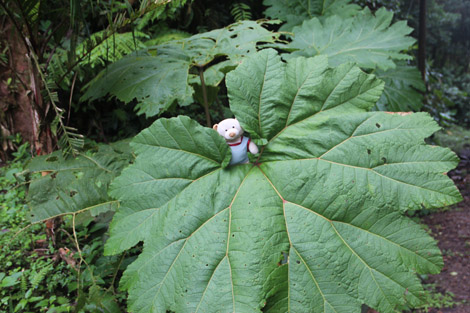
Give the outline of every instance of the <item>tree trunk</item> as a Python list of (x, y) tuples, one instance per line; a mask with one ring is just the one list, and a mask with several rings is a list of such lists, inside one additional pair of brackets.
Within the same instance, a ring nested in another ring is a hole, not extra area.
[(418, 50), (418, 67), (421, 72), (422, 77), (425, 82), (426, 80), (426, 65), (425, 61), (426, 57), (426, 53), (425, 49), (426, 43), (426, 0), (420, 0), (419, 15), (419, 27)]
[(17, 30), (8, 19), (1, 25), (1, 40), (2, 46), (8, 48), (6, 54), (7, 64), (1, 64), (0, 83), (0, 118), (2, 149), (0, 156), (4, 162), (8, 154), (12, 152), (15, 148), (11, 141), (5, 137), (20, 133), (24, 142), (30, 142), (32, 151), (39, 154), (52, 152), (52, 137), (48, 132), (46, 127), (41, 127), (44, 123), (44, 118), (46, 111), (43, 107), (42, 96), (40, 92), (41, 82), (38, 78), (36, 68), (28, 54), (29, 51)]

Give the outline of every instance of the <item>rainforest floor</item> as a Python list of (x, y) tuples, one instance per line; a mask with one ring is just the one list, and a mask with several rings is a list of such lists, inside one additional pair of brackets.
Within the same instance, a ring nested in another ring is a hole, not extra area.
[(460, 151), (459, 156), (461, 159), (458, 168), (448, 173), (459, 189), (464, 199), (463, 201), (451, 207), (441, 209), (440, 211), (433, 213), (422, 218), (422, 222), (429, 226), (432, 236), (438, 241), (438, 245), (442, 252), (444, 261), (444, 267), (439, 275), (430, 275), (425, 282), (436, 285), (436, 290), (442, 293), (449, 292), (455, 295), (453, 301), (458, 303), (451, 308), (439, 309), (432, 309), (428, 312), (436, 313), (440, 312), (445, 313), (470, 313), (470, 146)]

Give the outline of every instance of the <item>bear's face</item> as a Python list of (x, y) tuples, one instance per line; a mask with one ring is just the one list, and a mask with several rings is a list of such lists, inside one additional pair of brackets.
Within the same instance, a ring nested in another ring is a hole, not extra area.
[(231, 119), (226, 119), (222, 121), (218, 124), (215, 124), (213, 127), (218, 133), (228, 141), (233, 141), (238, 139), (242, 136), (243, 132), (243, 130), (240, 125), (238, 121), (235, 119), (229, 118)]

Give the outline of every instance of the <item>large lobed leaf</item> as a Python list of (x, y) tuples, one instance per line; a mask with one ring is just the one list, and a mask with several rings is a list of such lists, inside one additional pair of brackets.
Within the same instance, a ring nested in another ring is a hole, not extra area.
[(402, 304), (416, 305), (421, 302), (422, 289), (415, 273), (438, 273), (444, 264), (434, 240), (418, 225), (402, 214), (407, 210), (438, 207), (458, 202), (462, 197), (445, 173), (457, 164), (457, 157), (448, 149), (425, 145), (424, 139), (439, 128), (427, 114), (389, 114), (381, 112), (367, 112), (380, 97), (384, 83), (349, 63), (330, 69), (326, 57), (296, 58), (283, 63), (274, 50), (264, 50), (246, 60), (226, 77), (231, 108), (242, 125), (253, 137), (267, 141), (255, 163), (226, 167), (230, 154), (227, 144), (215, 131), (203, 127), (186, 117), (159, 120), (138, 135), (132, 143), (138, 158), (112, 184), (112, 195), (122, 202), (112, 222), (110, 238), (105, 247), (107, 254), (118, 253), (144, 240), (143, 252), (124, 274), (120, 284), (129, 290), (129, 310), (133, 312), (272, 312), (360, 312), (362, 302), (382, 312), (395, 312)]
[(357, 13), (360, 7), (358, 5), (352, 4), (350, 0), (270, 0), (264, 0), (263, 4), (269, 7), (265, 10), (264, 15), (273, 19), (279, 19), (286, 22), (280, 29), (282, 31), (291, 31), (296, 26), (300, 25), (305, 20), (322, 16), (327, 17), (333, 15), (338, 15), (342, 18), (350, 17)]
[(133, 159), (128, 142), (123, 141), (109, 145), (100, 145), (94, 153), (82, 153), (75, 157), (65, 158), (60, 150), (49, 155), (34, 157), (27, 166), (27, 170), (32, 173), (40, 173), (44, 174), (30, 181), (27, 200), (31, 210), (31, 220), (34, 222), (48, 219), (60, 215), (72, 213), (89, 211), (94, 216), (107, 211), (114, 211), (118, 206), (118, 202), (107, 195), (107, 191), (110, 183)]
[[(93, 100), (110, 94), (127, 103), (136, 99), (138, 114), (144, 114), (148, 117), (157, 115), (166, 109), (175, 102), (182, 106), (192, 103), (194, 90), (191, 84), (200, 84), (199, 75), (190, 74), (191, 68), (204, 67), (205, 81), (207, 85), (216, 86), (222, 81), (227, 70), (235, 67), (242, 58), (257, 51), (257, 44), (261, 42), (267, 43), (275, 41), (279, 35), (264, 28), (262, 22), (248, 21), (241, 21), (221, 29), (217, 29), (206, 33), (197, 34), (188, 38), (170, 41), (141, 51), (117, 61), (101, 72), (88, 85), (83, 100)], [(226, 57), (227, 60), (210, 64), (217, 57)]]
[(295, 56), (304, 56), (327, 55), (332, 66), (336, 66), (346, 62), (354, 62), (362, 68), (379, 68), (384, 70), (395, 67), (394, 60), (410, 59), (409, 55), (402, 53), (402, 51), (409, 48), (415, 41), (412, 37), (406, 36), (413, 30), (406, 25), (406, 21), (400, 21), (392, 24), (393, 13), (382, 8), (375, 12), (375, 16), (366, 8), (353, 17), (346, 19), (334, 15), (322, 21), (317, 18), (306, 20), (301, 25), (292, 29), (295, 35), (288, 47), (297, 50), (290, 55)]
[(379, 78), (385, 82), (385, 87), (384, 92), (378, 102), (376, 108), (383, 111), (387, 110), (396, 112), (401, 111), (407, 111), (411, 110), (415, 111), (419, 111), (422, 106), (423, 94), (426, 91), (424, 82), (421, 77), (419, 70), (415, 67), (399, 63), (395, 69), (390, 69), (386, 71), (381, 70), (377, 70), (375, 74)]
[(335, 15), (323, 20), (316, 18), (305, 20), (302, 25), (293, 29), (294, 35), (292, 42), (288, 45), (288, 49), (296, 49), (290, 54), (285, 54), (285, 58), (294, 57), (299, 55), (304, 56), (327, 55), (331, 65), (336, 66), (345, 62), (355, 62), (358, 66), (368, 69), (378, 69), (376, 75), (385, 81), (385, 87), (384, 92), (377, 105), (376, 110), (399, 111), (419, 110), (422, 105), (422, 96), (419, 92), (424, 90), (424, 84), (416, 68), (404, 65), (398, 60), (412, 58), (402, 52), (410, 47), (416, 41), (407, 35), (411, 32), (405, 21), (398, 22), (392, 25), (393, 12), (387, 12), (384, 8), (377, 11), (374, 16), (367, 8), (352, 18), (345, 19)]

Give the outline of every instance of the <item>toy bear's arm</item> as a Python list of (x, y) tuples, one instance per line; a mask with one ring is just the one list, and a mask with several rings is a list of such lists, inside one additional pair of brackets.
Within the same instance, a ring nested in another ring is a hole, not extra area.
[(259, 151), (259, 150), (256, 144), (250, 140), (248, 147), (248, 151), (253, 154), (257, 154)]

